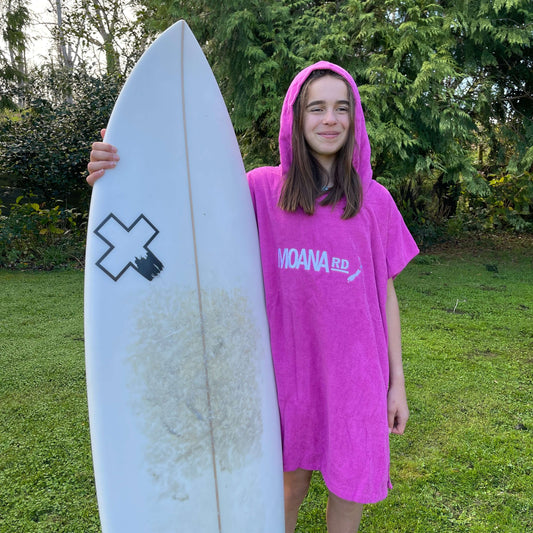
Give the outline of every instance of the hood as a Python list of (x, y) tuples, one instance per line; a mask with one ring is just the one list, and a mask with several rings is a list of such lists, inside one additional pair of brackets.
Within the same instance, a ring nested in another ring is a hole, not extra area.
[(345, 78), (351, 87), (354, 95), (355, 105), (355, 147), (353, 157), (353, 164), (362, 182), (363, 189), (367, 188), (372, 179), (372, 171), (370, 161), (371, 151), (358, 89), (352, 76), (344, 69), (332, 63), (321, 61), (302, 70), (294, 79), (289, 87), (283, 104), (280, 123), (279, 145), (282, 174), (285, 175), (289, 169), (292, 162), (292, 141), (293, 107), (303, 84), (312, 71), (323, 69), (331, 70)]

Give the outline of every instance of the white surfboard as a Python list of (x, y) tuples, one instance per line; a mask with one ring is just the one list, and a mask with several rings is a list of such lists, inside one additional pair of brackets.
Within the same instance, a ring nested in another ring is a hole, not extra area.
[(106, 141), (118, 146), (121, 162), (95, 185), (91, 202), (86, 256), (85, 301), (86, 365), (93, 459), (100, 515), (103, 533), (216, 533), (275, 533), (284, 531), (280, 430), (264, 300), (256, 224), (240, 152), (220, 91), (201, 49), (187, 25), (182, 20), (162, 34), (140, 60), (122, 90), (108, 126)]

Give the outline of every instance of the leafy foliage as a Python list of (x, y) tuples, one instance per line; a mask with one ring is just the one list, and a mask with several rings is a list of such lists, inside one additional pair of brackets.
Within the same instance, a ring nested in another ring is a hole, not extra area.
[(516, 173), (531, 170), (533, 163), (533, 56), (531, 52), (533, 41), (533, 9), (529, 0), (478, 0), (474, 1), (452, 0), (444, 3), (454, 40), (454, 58), (463, 70), (463, 77), (457, 89), (464, 108), (478, 125), (479, 166), (487, 173), (498, 172), (506, 168), (509, 172)]
[(10, 207), (5, 216), (0, 216), (0, 267), (23, 268), (38, 266), (45, 269), (49, 269), (71, 263), (75, 260), (81, 262), (83, 257), (85, 229), (85, 217), (73, 209), (65, 209), (57, 205), (51, 208), (33, 201), (25, 201), (21, 195)]
[[(469, 144), (473, 141), (474, 124), (454, 97), (453, 80), (459, 77), (458, 67), (452, 57), (453, 42), (441, 7), (431, 1), (409, 0), (405, 2), (350, 1), (348, 8), (352, 18), (358, 21), (353, 44), (357, 51), (353, 60), (353, 70), (361, 85), (361, 94), (366, 107), (367, 122), (372, 144), (375, 176), (393, 192), (399, 204), (403, 204), (407, 210), (424, 212), (426, 221), (430, 218), (435, 193), (439, 191), (436, 200), (443, 203), (432, 214), (448, 211), (453, 214), (458, 195), (455, 184), (462, 178), (469, 188), (475, 185), (475, 171), (468, 157)], [(421, 198), (403, 194), (420, 188), (412, 185), (425, 183), (428, 196)], [(438, 182), (439, 189), (432, 187)]]
[(178, 19), (185, 19), (203, 47), (225, 99), (238, 135), (245, 162), (248, 167), (277, 162), (278, 157), (276, 147), (277, 131), (283, 95), (297, 67), (297, 57), (292, 53), (287, 40), (288, 31), (293, 22), (290, 8), (284, 2), (268, 0), (264, 1), (234, 0), (222, 3), (217, 0), (206, 0), (192, 3), (178, 0), (162, 2), (146, 0), (151, 12), (152, 26), (159, 32)]
[(490, 191), (488, 195), (481, 197), (469, 194), (466, 192), (462, 195), (460, 205), (460, 214), (467, 229), (490, 230), (494, 228), (507, 229), (518, 231), (532, 230), (533, 222), (533, 175), (527, 171), (518, 175), (513, 175), (505, 173), (501, 175), (488, 175), (488, 183)]
[[(352, 72), (360, 88), (372, 146), (375, 176), (392, 190), (398, 202), (411, 212), (424, 215), (412, 217), (414, 223), (455, 216), (461, 191), (481, 197), (489, 193), (488, 183), (480, 176), (480, 162), (471, 157), (472, 146), (478, 143), (489, 148), (490, 165), (509, 165), (509, 171), (524, 170), (533, 163), (531, 112), (531, 34), (532, 14), (526, 0), (477, 1), (451, 0), (346, 0), (341, 2), (296, 0), (253, 2), (238, 0), (223, 3), (207, 0), (192, 3), (179, 0), (145, 1), (150, 10), (153, 27), (161, 30), (179, 18), (187, 19), (201, 43), (219, 81), (239, 137), (246, 167), (277, 163), (278, 118), (282, 99), (293, 75), (306, 64), (322, 59), (339, 63)], [(412, 191), (425, 190), (424, 198), (411, 196)]]
[(26, 77), (26, 62), (25, 55), (28, 38), (25, 32), (30, 21), (30, 14), (25, 0), (7, 0), (0, 7), (0, 24), (3, 28), (1, 34), (7, 53), (0, 47), (0, 110), (7, 108), (15, 108), (20, 101), (20, 91), (24, 84)]
[[(62, 200), (67, 206), (73, 204), (87, 208), (90, 192), (83, 179), (86, 169), (88, 154), (88, 145), (91, 139), (97, 139), (99, 130), (108, 121), (120, 84), (120, 78), (94, 78), (79, 70), (72, 76), (64, 71), (45, 68), (35, 74), (32, 80), (31, 101), (28, 107), (0, 121), (0, 174), (12, 185), (34, 193), (45, 201)], [(73, 96), (73, 103), (60, 99), (61, 87)]]
[(81, 262), (83, 255), (86, 217), (74, 209), (65, 209), (57, 205), (51, 208), (31, 200), (25, 201), (21, 195), (10, 207), (7, 215), (0, 218), (0, 266), (8, 267), (25, 267), (38, 265), (46, 269), (64, 265), (75, 260)]
[[(486, 228), (509, 215), (505, 227), (528, 230), (527, 215), (502, 210), (494, 219), (490, 213), (497, 203), (494, 193), (511, 194), (511, 188), (495, 186), (493, 176), (511, 176), (503, 181), (512, 183), (533, 170), (533, 80), (532, 43), (533, 11), (529, 0), (263, 0), (194, 0), (109, 0), (111, 25), (100, 36), (112, 45), (107, 58), (110, 73), (118, 63), (118, 39), (130, 31), (116, 10), (119, 5), (133, 6), (138, 28), (134, 31), (138, 47), (130, 47), (120, 62), (127, 70), (150, 38), (181, 18), (186, 19), (200, 42), (215, 73), (234, 124), (247, 168), (278, 163), (277, 145), (279, 112), (286, 89), (297, 71), (320, 58), (339, 63), (352, 73), (359, 85), (373, 151), (374, 176), (392, 191), (412, 230), (424, 241), (438, 238), (438, 228), (450, 219), (459, 228), (462, 216), (469, 227), (471, 210), (486, 218)], [(86, 208), (88, 192), (83, 179), (89, 143), (106, 123), (121, 80), (116, 77), (90, 77), (84, 64), (76, 72), (49, 67), (31, 75), (23, 95), (7, 70), (0, 75), (1, 82), (19, 90), (19, 102), (27, 102), (0, 119), (0, 180), (36, 192), (46, 200), (57, 198)], [(104, 3), (76, 0), (65, 13), (65, 43), (83, 41), (87, 26), (98, 24), (98, 14), (105, 13)], [(514, 199), (501, 200), (514, 206)]]

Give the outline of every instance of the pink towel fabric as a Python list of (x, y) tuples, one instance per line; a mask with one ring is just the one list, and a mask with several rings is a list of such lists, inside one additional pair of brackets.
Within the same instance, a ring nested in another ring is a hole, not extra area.
[[(353, 79), (345, 70), (331, 63), (319, 62), (300, 72), (289, 88), (283, 107), (280, 128), (280, 167), (261, 167), (250, 172), (248, 177), (258, 225), (267, 309), (281, 420), (284, 470), (291, 471), (299, 468), (320, 471), (329, 490), (341, 498), (361, 503), (374, 503), (385, 498), (390, 487), (389, 470), (389, 437), (387, 419), (387, 395), (389, 376), (385, 307), (388, 279), (396, 276), (419, 251), (388, 191), (372, 178), (369, 143), (358, 91)], [(363, 203), (361, 211), (350, 220), (340, 220), (344, 205), (342, 201), (334, 208), (317, 204), (315, 214), (310, 216), (302, 212), (288, 213), (277, 207), (284, 176), (292, 161), (292, 107), (303, 83), (314, 69), (330, 69), (342, 75), (352, 87), (356, 104), (355, 112), (356, 148), (352, 161), (363, 183)]]

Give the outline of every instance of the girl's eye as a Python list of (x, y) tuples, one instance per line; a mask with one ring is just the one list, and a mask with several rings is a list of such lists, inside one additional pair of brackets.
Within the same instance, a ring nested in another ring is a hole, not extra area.
[(337, 111), (341, 113), (348, 113), (349, 111), (349, 107), (345, 106), (341, 106), (337, 108)]

